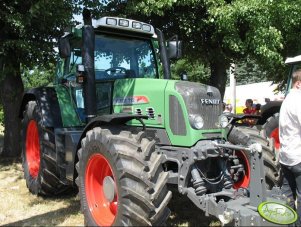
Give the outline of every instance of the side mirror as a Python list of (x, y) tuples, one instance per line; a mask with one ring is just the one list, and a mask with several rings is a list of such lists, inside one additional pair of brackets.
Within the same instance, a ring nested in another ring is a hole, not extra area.
[(188, 81), (188, 75), (186, 71), (183, 71), (180, 75), (180, 79), (184, 81)]
[(59, 51), (59, 56), (62, 58), (66, 58), (71, 56), (71, 49), (69, 39), (69, 33), (65, 35), (60, 38), (58, 43)]
[(167, 40), (167, 47), (168, 55), (169, 59), (177, 59), (181, 58), (182, 54), (182, 41), (180, 41), (179, 42), (177, 34), (171, 38)]

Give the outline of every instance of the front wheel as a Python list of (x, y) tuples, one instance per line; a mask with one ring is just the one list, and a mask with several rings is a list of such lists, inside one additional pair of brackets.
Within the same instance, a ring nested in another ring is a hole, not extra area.
[(97, 127), (87, 132), (86, 136), (82, 141), (82, 146), (78, 153), (79, 162), (75, 165), (79, 175), (76, 181), (79, 188), (79, 192), (81, 203), (81, 207), (84, 214), (85, 224), (89, 226), (131, 226), (135, 225), (142, 226), (161, 225), (165, 222), (169, 215), (168, 203), (171, 198), (171, 192), (167, 190), (168, 173), (163, 171), (161, 163), (162, 159), (162, 155), (155, 151), (155, 142), (145, 138), (143, 133), (136, 135), (131, 134), (130, 132), (124, 131), (113, 134), (110, 130)]

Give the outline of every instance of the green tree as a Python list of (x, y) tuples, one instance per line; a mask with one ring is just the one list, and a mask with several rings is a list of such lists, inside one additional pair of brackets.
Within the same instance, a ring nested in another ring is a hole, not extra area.
[[(267, 81), (269, 80), (267, 72), (260, 69), (259, 65), (253, 60), (247, 58), (241, 61), (237, 61), (235, 64), (235, 72), (236, 84), (238, 85), (242, 85), (252, 83), (257, 83)], [(227, 87), (229, 84), (229, 76), (228, 74)]]
[(21, 77), (22, 70), (21, 67), (26, 68), (33, 68), (36, 66), (45, 64), (46, 65), (53, 61), (55, 39), (62, 35), (63, 29), (71, 23), (72, 13), (72, 0), (60, 0), (44, 1), (40, 0), (26, 1), (17, 0), (13, 1), (7, 0), (3, 0), (0, 9), (0, 93), (1, 103), (3, 104), (5, 133), (4, 138), (4, 148), (1, 154), (3, 156), (17, 156), (20, 152), (20, 128), (19, 109), (24, 87)]
[[(25, 90), (31, 88), (35, 87), (44, 86), (51, 84), (52, 81), (53, 83), (54, 76), (53, 74), (55, 70), (55, 68), (54, 64), (49, 64), (47, 69), (43, 67), (36, 67), (35, 66), (33, 70), (27, 69), (22, 69), (22, 79), (24, 86)], [(0, 128), (4, 123), (4, 119), (3, 106), (0, 102)]]
[(52, 63), (49, 64), (44, 66), (37, 66), (32, 69), (23, 69), (22, 78), (23, 83), (26, 90), (27, 89), (41, 86), (45, 86), (49, 85), (54, 81), (55, 75), (54, 76), (55, 70), (55, 65)]
[(207, 83), (207, 82), (210, 77), (210, 72), (209, 68), (205, 66), (205, 65), (198, 61), (193, 61), (186, 58), (177, 61), (171, 64), (171, 70), (172, 78), (175, 79), (180, 79), (180, 75), (183, 73), (186, 73), (188, 77), (189, 81), (199, 82), (203, 83)]
[[(271, 16), (271, 20), (276, 29), (281, 32), (282, 39), (282, 43), (283, 47), (280, 53), (283, 58), (295, 56), (301, 54), (301, 44), (300, 40), (301, 28), (301, 0), (291, 0), (293, 1), (285, 0), (280, 0), (274, 1), (270, 0), (271, 4), (270, 5)], [(284, 90), (284, 86), (287, 81), (287, 77), (289, 69), (289, 67), (284, 67), (283, 62), (280, 64), (276, 64), (273, 66), (265, 65), (265, 69), (268, 73), (268, 77), (277, 82), (282, 83), (282, 87)]]

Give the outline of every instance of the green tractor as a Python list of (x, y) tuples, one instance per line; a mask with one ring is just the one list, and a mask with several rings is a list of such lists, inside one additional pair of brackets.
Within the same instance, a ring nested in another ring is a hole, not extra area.
[[(60, 38), (59, 43), (60, 58), (57, 65), (55, 86), (34, 88), (25, 93), (20, 112), (22, 120), (22, 157), (25, 179), (30, 192), (39, 195), (49, 196), (67, 192), (78, 187), (82, 210), (86, 225), (108, 226), (147, 225), (163, 225), (169, 216), (168, 204), (172, 197), (169, 185), (176, 185), (179, 192), (187, 197), (208, 216), (213, 215), (219, 218), (223, 224), (231, 223), (237, 226), (254, 226), (273, 225), (273, 217), (265, 218), (259, 215), (257, 206), (272, 199), (282, 204), (279, 188), (273, 186), (277, 185), (279, 167), (275, 161), (273, 147), (268, 141), (252, 133), (252, 130), (229, 127), (228, 117), (222, 115), (222, 105), (220, 92), (214, 87), (185, 80), (171, 80), (169, 60), (173, 58), (179, 58), (181, 54), (181, 43), (176, 36), (166, 41), (161, 31), (146, 23), (128, 19), (113, 17), (103, 17), (96, 21), (93, 27), (91, 22), (73, 29)], [(237, 116), (230, 116), (232, 120)]]

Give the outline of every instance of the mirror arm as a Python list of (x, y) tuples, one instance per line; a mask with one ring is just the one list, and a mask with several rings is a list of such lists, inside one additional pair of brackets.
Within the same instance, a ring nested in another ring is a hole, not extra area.
[(175, 35), (173, 36), (167, 40), (166, 39), (167, 42), (171, 41), (175, 41), (178, 42), (179, 41), (178, 36), (179, 35)]

